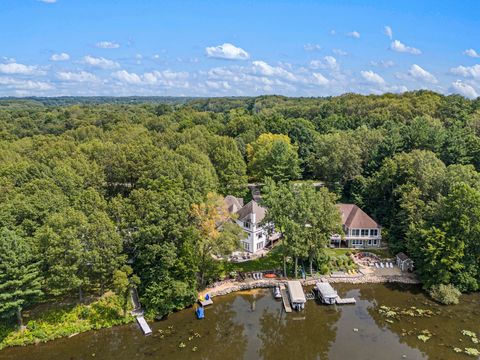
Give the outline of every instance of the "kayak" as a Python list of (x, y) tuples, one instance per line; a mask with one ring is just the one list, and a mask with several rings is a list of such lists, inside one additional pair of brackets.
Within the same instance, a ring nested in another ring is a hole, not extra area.
[(271, 273), (273, 274), (265, 274), (264, 277), (267, 278), (276, 278), (277, 276), (278, 275)]

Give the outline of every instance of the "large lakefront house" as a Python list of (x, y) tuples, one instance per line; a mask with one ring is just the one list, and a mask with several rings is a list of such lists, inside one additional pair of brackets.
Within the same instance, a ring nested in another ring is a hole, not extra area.
[(331, 245), (335, 247), (363, 248), (376, 247), (380, 247), (381, 241), (381, 226), (355, 204), (338, 204), (337, 206), (341, 213), (343, 230), (345, 235), (343, 237), (339, 235), (333, 235), (331, 238)]
[(266, 213), (266, 209), (258, 204), (254, 199), (245, 205), (243, 205), (243, 199), (228, 195), (225, 199), (229, 212), (237, 215), (237, 219), (235, 220), (239, 226), (241, 226), (247, 235), (244, 239), (241, 240), (241, 245), (244, 250), (253, 253), (263, 249), (267, 244), (268, 235), (265, 227), (260, 224), (264, 218)]
[[(359, 248), (365, 248), (380, 247), (381, 243), (381, 226), (355, 204), (338, 204), (337, 207), (341, 213), (344, 236), (338, 235), (332, 235), (331, 240), (331, 246), (336, 247)], [(241, 242), (242, 249), (247, 252), (254, 253), (265, 248), (272, 241), (278, 239), (279, 234), (275, 233), (269, 237), (265, 226), (260, 223), (265, 217), (266, 209), (253, 200), (245, 205), (243, 199), (228, 195), (225, 199), (229, 212), (237, 215), (236, 222), (244, 230), (247, 235)]]

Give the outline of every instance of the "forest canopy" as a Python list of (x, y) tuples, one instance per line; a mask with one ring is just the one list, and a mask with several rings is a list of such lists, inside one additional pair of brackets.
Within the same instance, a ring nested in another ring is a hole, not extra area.
[[(10, 296), (0, 297), (0, 317), (19, 316), (23, 308), (52, 297), (100, 292), (120, 286), (111, 280), (131, 276), (130, 270), (120, 273), (128, 263), (139, 278), (139, 296), (150, 311), (162, 315), (194, 303), (197, 288), (217, 279), (221, 270), (216, 262), (206, 260), (231, 250), (239, 229), (231, 228), (223, 235), (208, 231), (208, 225), (224, 215), (207, 210), (224, 195), (247, 196), (247, 181), (272, 181), (282, 184), (298, 179), (322, 181), (334, 195), (305, 193), (305, 199), (340, 199), (358, 204), (384, 227), (385, 238), (393, 252), (405, 251), (415, 260), (418, 274), (427, 287), (451, 283), (463, 291), (477, 291), (480, 287), (480, 100), (469, 100), (458, 95), (444, 96), (427, 90), (396, 95), (366, 96), (351, 94), (329, 98), (289, 98), (276, 96), (177, 100), (131, 104), (111, 101), (80, 102), (71, 105), (60, 100), (0, 100), (0, 293), (7, 292)], [(313, 241), (310, 247), (297, 249), (310, 259), (320, 246)], [(21, 290), (12, 295), (12, 284), (21, 284)], [(309, 210), (313, 214), (329, 207), (327, 203), (322, 207)], [(228, 245), (217, 243), (224, 238)]]

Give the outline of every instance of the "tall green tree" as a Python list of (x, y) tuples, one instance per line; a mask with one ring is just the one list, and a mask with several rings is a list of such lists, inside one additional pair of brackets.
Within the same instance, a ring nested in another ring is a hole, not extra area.
[(43, 294), (41, 289), (42, 285), (42, 278), (40, 272), (38, 259), (36, 259), (31, 247), (26, 240), (18, 236), (12, 231), (4, 228), (0, 230), (0, 317), (9, 318), (16, 316), (19, 326), (23, 326), (22, 310), (27, 306), (32, 304), (40, 298)]
[(290, 180), (294, 180), (300, 178), (300, 171), (299, 160), (296, 147), (291, 144), (290, 138), (286, 135), (281, 135), (266, 133), (259, 136), (257, 140), (247, 146), (247, 155), (249, 163), (250, 174), (259, 181), (266, 177), (270, 177), (276, 181), (284, 182)]

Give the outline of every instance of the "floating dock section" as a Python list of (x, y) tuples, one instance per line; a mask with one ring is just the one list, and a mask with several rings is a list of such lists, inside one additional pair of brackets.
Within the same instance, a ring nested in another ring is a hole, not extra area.
[(141, 329), (144, 334), (145, 335), (147, 336), (152, 334), (152, 331), (148, 324), (142, 315), (136, 317), (136, 320)]
[(284, 307), (286, 312), (289, 313), (293, 312), (292, 311), (288, 297), (288, 296), (285, 285), (283, 284), (280, 285), (280, 290)]
[(355, 298), (343, 298), (337, 297), (336, 302), (336, 304), (341, 305), (352, 304), (356, 304), (356, 302)]

